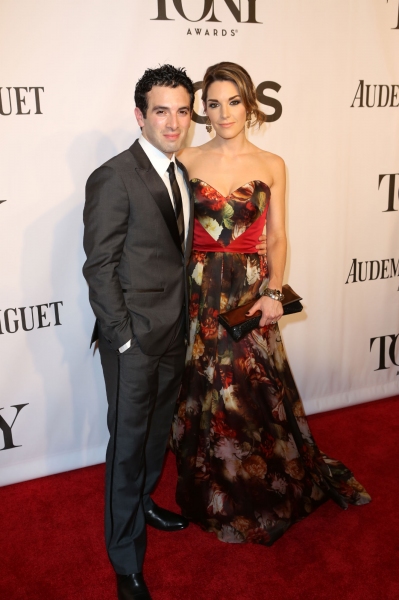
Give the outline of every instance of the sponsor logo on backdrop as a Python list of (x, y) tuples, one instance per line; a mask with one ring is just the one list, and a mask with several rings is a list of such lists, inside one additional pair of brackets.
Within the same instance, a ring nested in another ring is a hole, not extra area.
[(41, 110), (41, 92), (44, 92), (44, 87), (0, 87), (0, 115), (4, 116), (8, 116), (13, 114), (18, 115), (43, 114)]
[(0, 204), (4, 203), (5, 202), (7, 201), (5, 200), (0, 200)]
[[(389, 369), (392, 366), (399, 367), (399, 344), (398, 342), (399, 334), (392, 334), (375, 337), (370, 339), (370, 353), (376, 347), (378, 366), (374, 371)], [(397, 370), (397, 376), (399, 373)]]
[[(257, 7), (256, 0), (222, 0), (198, 0), (195, 4), (195, 9), (193, 12), (193, 2), (189, 8), (187, 0), (156, 0), (157, 12), (157, 16), (151, 19), (159, 21), (174, 21), (178, 19), (182, 19), (191, 23), (221, 23), (225, 24), (225, 21), (234, 19), (236, 23), (244, 24), (261, 24), (261, 21), (257, 20)], [(187, 35), (202, 36), (235, 37), (238, 33), (238, 29), (231, 29), (210, 27), (206, 26), (196, 27), (190, 26), (187, 31)]]
[[(257, 99), (259, 103), (274, 109), (273, 113), (267, 115), (267, 122), (270, 123), (276, 121), (281, 117), (283, 108), (281, 103), (274, 97), (266, 95), (266, 90), (271, 90), (277, 92), (281, 89), (281, 85), (273, 81), (264, 81), (257, 86), (256, 91)], [(193, 110), (192, 120), (199, 124), (206, 124), (206, 117), (199, 115)], [(201, 90), (202, 85), (202, 81), (194, 83), (195, 92)]]
[(359, 107), (361, 108), (366, 107), (370, 108), (375, 107), (380, 108), (395, 107), (393, 108), (399, 107), (399, 84), (366, 84), (364, 80), (359, 80), (359, 82), (351, 107)]
[[(16, 408), (16, 413), (14, 418), (11, 424), (6, 421), (0, 413), (0, 428), (3, 434), (4, 442), (4, 447), (0, 449), (0, 451), (14, 448), (21, 447), (21, 444), (15, 444), (13, 437), (12, 429), (22, 409), (30, 403), (26, 403), (24, 404), (12, 405), (11, 408)], [(4, 409), (3, 406), (0, 411)]]
[(399, 0), (388, 0), (386, 1), (391, 3), (391, 4), (395, 2), (398, 4), (397, 15), (397, 23), (396, 27), (392, 27), (392, 29), (399, 29)]
[(33, 305), (28, 307), (12, 308), (8, 308), (3, 311), (0, 309), (0, 334), (10, 333), (11, 334), (20, 331), (30, 331), (34, 329), (38, 329), (62, 325), (60, 318), (60, 306), (63, 306), (63, 300), (46, 304)]
[(399, 259), (393, 259), (395, 258), (388, 259), (364, 261), (360, 261), (355, 258), (352, 261), (348, 276), (345, 284), (369, 281), (374, 281), (378, 279), (388, 279), (396, 277), (399, 277)]
[[(394, 208), (395, 204), (395, 191), (399, 186), (399, 173), (394, 173), (392, 174), (379, 174), (379, 180), (378, 189), (380, 189), (381, 184), (385, 178), (389, 178), (386, 180), (388, 183), (387, 208), (387, 209), (381, 212), (391, 212), (399, 210)], [(399, 190), (398, 188), (397, 198), (399, 199)]]

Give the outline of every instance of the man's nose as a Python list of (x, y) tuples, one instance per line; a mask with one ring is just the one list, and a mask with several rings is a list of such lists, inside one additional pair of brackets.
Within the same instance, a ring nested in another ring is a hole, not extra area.
[(175, 113), (171, 113), (169, 114), (168, 123), (168, 127), (170, 127), (172, 129), (176, 129), (178, 125), (178, 121), (177, 114)]

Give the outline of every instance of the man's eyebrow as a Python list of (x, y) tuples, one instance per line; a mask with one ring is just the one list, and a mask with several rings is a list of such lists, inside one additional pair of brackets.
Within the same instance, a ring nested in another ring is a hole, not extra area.
[[(234, 95), (235, 96), (229, 98), (228, 101), (230, 101), (234, 99), (235, 98), (240, 98), (240, 96), (241, 95), (238, 94)], [(206, 101), (211, 102), (219, 102), (219, 100), (215, 99), (210, 99), (210, 98)]]
[[(161, 110), (170, 110), (170, 107), (166, 106), (159, 105), (152, 107), (152, 111), (163, 109)], [(190, 108), (187, 104), (186, 106), (179, 107), (178, 110), (187, 109), (185, 110), (190, 110)]]

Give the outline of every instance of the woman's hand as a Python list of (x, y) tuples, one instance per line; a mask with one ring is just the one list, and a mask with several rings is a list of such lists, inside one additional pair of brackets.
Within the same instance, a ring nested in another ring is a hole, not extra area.
[(251, 316), (259, 310), (262, 312), (262, 315), (259, 326), (262, 327), (276, 323), (280, 319), (283, 314), (283, 307), (281, 302), (273, 299), (267, 296), (262, 296), (245, 315)]
[(260, 243), (256, 245), (256, 249), (258, 250), (258, 255), (265, 255), (266, 253), (266, 236), (264, 233), (258, 238), (260, 242)]

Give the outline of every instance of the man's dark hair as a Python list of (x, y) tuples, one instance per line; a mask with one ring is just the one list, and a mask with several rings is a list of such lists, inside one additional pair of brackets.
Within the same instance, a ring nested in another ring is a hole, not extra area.
[(188, 77), (184, 68), (176, 68), (169, 64), (165, 64), (155, 69), (147, 69), (137, 83), (135, 89), (135, 101), (136, 105), (141, 111), (144, 118), (146, 118), (148, 106), (147, 97), (147, 93), (151, 91), (152, 87), (157, 86), (170, 87), (174, 88), (181, 86), (186, 89), (190, 96), (190, 110), (193, 110), (194, 100), (194, 85), (191, 79)]

